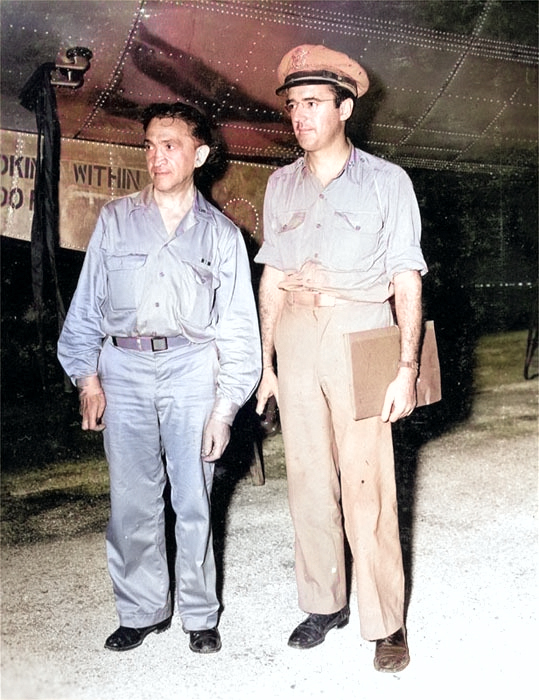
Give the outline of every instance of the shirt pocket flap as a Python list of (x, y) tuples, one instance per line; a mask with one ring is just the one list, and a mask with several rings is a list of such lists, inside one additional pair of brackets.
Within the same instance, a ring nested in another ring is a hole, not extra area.
[(335, 214), (347, 225), (353, 230), (362, 232), (366, 234), (378, 234), (383, 227), (383, 222), (378, 212), (360, 211), (353, 212), (347, 211), (336, 211)]
[(284, 233), (298, 228), (304, 223), (306, 216), (306, 211), (296, 211), (294, 212), (282, 212), (279, 217), (279, 226), (278, 233)]
[(135, 270), (142, 267), (145, 263), (148, 255), (142, 254), (126, 254), (124, 255), (106, 255), (106, 266), (109, 271)]
[(208, 285), (214, 288), (217, 286), (218, 280), (216, 273), (214, 260), (210, 259), (209, 253), (207, 257), (196, 257), (191, 254), (186, 254), (184, 250), (182, 255), (181, 264), (189, 270), (192, 277), (197, 284)]

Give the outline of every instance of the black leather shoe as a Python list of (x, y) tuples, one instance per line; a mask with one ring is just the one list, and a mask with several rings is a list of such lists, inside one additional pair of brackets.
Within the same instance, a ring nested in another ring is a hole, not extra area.
[(218, 652), (221, 648), (221, 640), (219, 632), (217, 628), (194, 631), (189, 631), (190, 639), (189, 647), (193, 652), (205, 654)]
[(322, 614), (310, 614), (292, 633), (288, 641), (288, 645), (295, 648), (304, 649), (311, 648), (320, 644), (324, 641), (326, 635), (331, 629), (344, 627), (349, 622), (349, 607), (348, 605), (336, 613), (326, 615)]
[(405, 629), (401, 628), (391, 635), (385, 638), (376, 641), (376, 648), (374, 662), (376, 671), (395, 673), (403, 670), (408, 665), (410, 660), (408, 647)]
[(165, 620), (157, 624), (141, 628), (134, 628), (121, 626), (112, 634), (108, 637), (105, 643), (105, 648), (115, 651), (125, 651), (133, 649), (141, 645), (147, 635), (153, 632), (160, 633), (166, 631), (171, 626), (171, 616)]

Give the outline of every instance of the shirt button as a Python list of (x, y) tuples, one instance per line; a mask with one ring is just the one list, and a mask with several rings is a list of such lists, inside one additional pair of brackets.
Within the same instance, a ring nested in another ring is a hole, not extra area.
[(314, 256), (316, 258), (320, 257), (319, 256), (319, 253), (315, 253)]
[(159, 307), (160, 306), (159, 302), (156, 302), (155, 305), (155, 307)]
[(165, 275), (165, 273), (161, 271), (159, 274), (160, 277), (164, 277)]

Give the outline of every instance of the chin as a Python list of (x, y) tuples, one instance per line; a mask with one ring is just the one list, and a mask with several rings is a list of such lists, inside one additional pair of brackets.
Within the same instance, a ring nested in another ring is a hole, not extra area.
[(308, 133), (301, 133), (296, 135), (296, 139), (301, 147), (306, 150), (314, 145), (315, 138), (312, 134)]
[(169, 185), (169, 184), (166, 178), (162, 177), (155, 177), (151, 180), (153, 184), (156, 189), (164, 190), (168, 189)]

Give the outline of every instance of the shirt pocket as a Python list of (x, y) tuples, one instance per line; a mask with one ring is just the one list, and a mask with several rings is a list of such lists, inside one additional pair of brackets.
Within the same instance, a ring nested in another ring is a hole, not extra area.
[(335, 211), (330, 229), (325, 237), (328, 259), (332, 267), (339, 270), (358, 270), (365, 271), (370, 269), (377, 258), (383, 229), (383, 222), (379, 213), (364, 211)]
[(219, 284), (212, 264), (208, 264), (204, 259), (196, 261), (192, 259), (183, 261), (184, 267), (184, 272), (178, 281), (179, 287), (176, 291), (176, 300), (178, 317), (190, 325), (199, 329), (205, 329), (211, 322), (215, 296), (215, 291)]
[(205, 267), (202, 263), (195, 263), (191, 261), (186, 261), (192, 270), (194, 280), (197, 285), (212, 290), (217, 286), (217, 281), (210, 266)]
[(306, 211), (285, 212), (279, 212), (277, 223), (277, 232), (280, 236), (289, 232), (296, 232), (302, 228), (306, 218)]
[(144, 274), (147, 255), (143, 254), (127, 254), (123, 255), (108, 255), (105, 262), (107, 270), (108, 289), (110, 305), (113, 310), (132, 310), (136, 309), (140, 301), (144, 284)]

